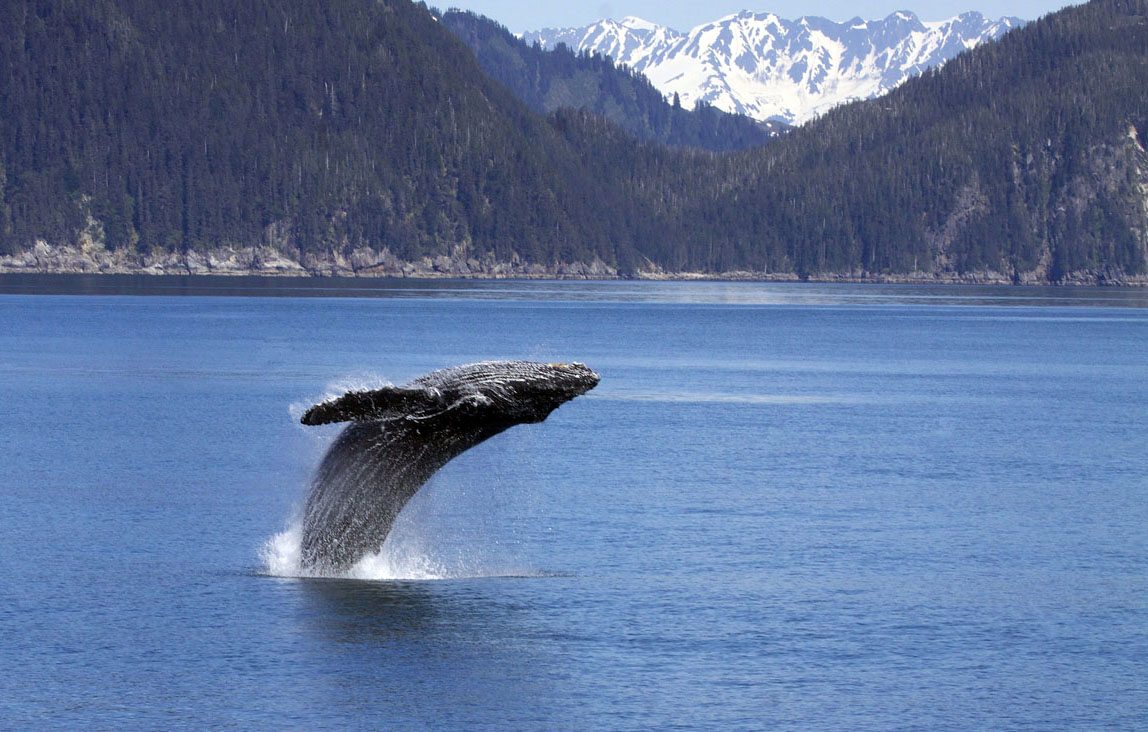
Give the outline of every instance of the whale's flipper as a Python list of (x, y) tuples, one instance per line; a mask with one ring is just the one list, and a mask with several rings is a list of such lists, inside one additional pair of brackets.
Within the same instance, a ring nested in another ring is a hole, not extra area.
[(543, 364), (527, 362), (483, 362), (430, 373), (403, 386), (355, 392), (312, 406), (300, 420), (307, 425), (351, 421), (328, 450), (317, 472), (304, 510), (301, 554), (304, 568), (314, 572), (342, 573), (369, 552), (378, 551), (403, 506), (436, 471), (460, 453), (517, 424), (543, 421), (556, 407), (596, 386), (600, 377), (583, 364)]
[(443, 409), (446, 405), (443, 395), (438, 389), (388, 386), (377, 390), (348, 392), (340, 397), (314, 405), (304, 413), (301, 419), (302, 424), (311, 426), (350, 421), (378, 421)]

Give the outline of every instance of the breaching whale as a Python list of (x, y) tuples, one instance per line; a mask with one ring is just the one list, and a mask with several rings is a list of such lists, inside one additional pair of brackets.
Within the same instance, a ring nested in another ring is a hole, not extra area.
[(353, 391), (311, 407), (300, 419), (305, 426), (351, 421), (338, 436), (319, 465), (304, 510), (300, 561), (306, 571), (323, 574), (344, 572), (364, 556), (380, 549), (402, 507), (439, 468), (466, 450), (515, 425), (543, 421), (555, 408), (595, 387), (600, 376), (582, 363), (550, 364), (516, 361), (495, 361), (458, 366), (429, 373), (402, 386), (390, 386), (370, 391)]

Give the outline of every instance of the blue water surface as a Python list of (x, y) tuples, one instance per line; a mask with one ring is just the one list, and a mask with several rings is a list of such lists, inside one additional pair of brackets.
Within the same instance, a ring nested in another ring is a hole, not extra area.
[[(0, 665), (0, 727), (16, 729), (419, 729), (1142, 730), (1148, 728), (1148, 292), (1138, 290), (679, 283), (456, 282), (0, 276)], [(410, 504), (366, 579), (298, 578), (276, 568), (311, 474), (337, 429), (299, 426), (299, 411), (339, 389), (406, 380), (439, 367), (500, 358), (586, 362), (602, 374), (601, 385), (536, 425), (518, 426), (451, 462)]]

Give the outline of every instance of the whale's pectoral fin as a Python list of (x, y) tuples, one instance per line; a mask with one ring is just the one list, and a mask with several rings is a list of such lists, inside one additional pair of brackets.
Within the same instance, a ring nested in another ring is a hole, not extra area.
[(377, 390), (348, 392), (340, 397), (314, 405), (303, 414), (300, 423), (311, 426), (348, 421), (374, 421), (392, 419), (417, 414), (434, 414), (448, 407), (439, 390), (431, 388), (385, 387)]

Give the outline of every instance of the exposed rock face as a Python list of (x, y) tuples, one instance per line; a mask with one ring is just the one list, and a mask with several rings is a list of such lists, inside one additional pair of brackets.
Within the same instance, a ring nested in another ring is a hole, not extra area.
[(355, 249), (348, 254), (332, 250), (321, 255), (308, 253), (292, 258), (289, 254), (266, 247), (233, 248), (226, 247), (203, 252), (139, 254), (125, 249), (112, 250), (87, 242), (77, 245), (55, 245), (39, 240), (32, 248), (18, 254), (0, 257), (0, 273), (111, 274), (335, 276), (441, 278), (516, 278), (613, 279), (619, 277), (617, 269), (597, 259), (589, 263), (575, 262), (546, 265), (525, 262), (517, 257), (508, 262), (497, 261), (492, 257), (474, 258), (461, 247), (450, 256), (424, 257), (415, 261), (400, 260), (388, 250)]
[[(483, 279), (620, 279), (628, 277), (600, 260), (544, 265), (514, 259), (510, 262), (454, 256), (426, 257), (414, 262), (400, 260), (387, 250), (356, 249), (348, 255), (333, 252), (325, 256), (306, 254), (298, 260), (266, 247), (224, 248), (203, 253), (138, 255), (121, 250), (110, 251), (94, 246), (55, 246), (39, 240), (33, 248), (15, 255), (0, 256), (0, 273), (309, 276)], [(730, 271), (717, 273), (667, 271), (653, 263), (629, 277), (639, 280), (688, 281), (854, 282), (859, 283), (950, 284), (1095, 285), (1148, 286), (1148, 276), (1129, 276), (1113, 270), (1083, 270), (1071, 272), (1055, 283), (1047, 280), (1047, 267), (1037, 272), (1011, 273), (986, 270), (973, 272), (921, 271), (902, 273), (873, 273), (860, 269), (847, 272), (817, 272), (804, 274), (787, 272)]]
[(266, 248), (220, 249), (205, 253), (189, 252), (185, 254), (164, 252), (142, 255), (126, 250), (112, 250), (87, 242), (78, 246), (56, 245), (40, 240), (30, 249), (18, 254), (0, 257), (0, 272), (76, 273), (187, 274), (271, 274), (304, 275), (308, 273), (304, 267), (274, 250)]

